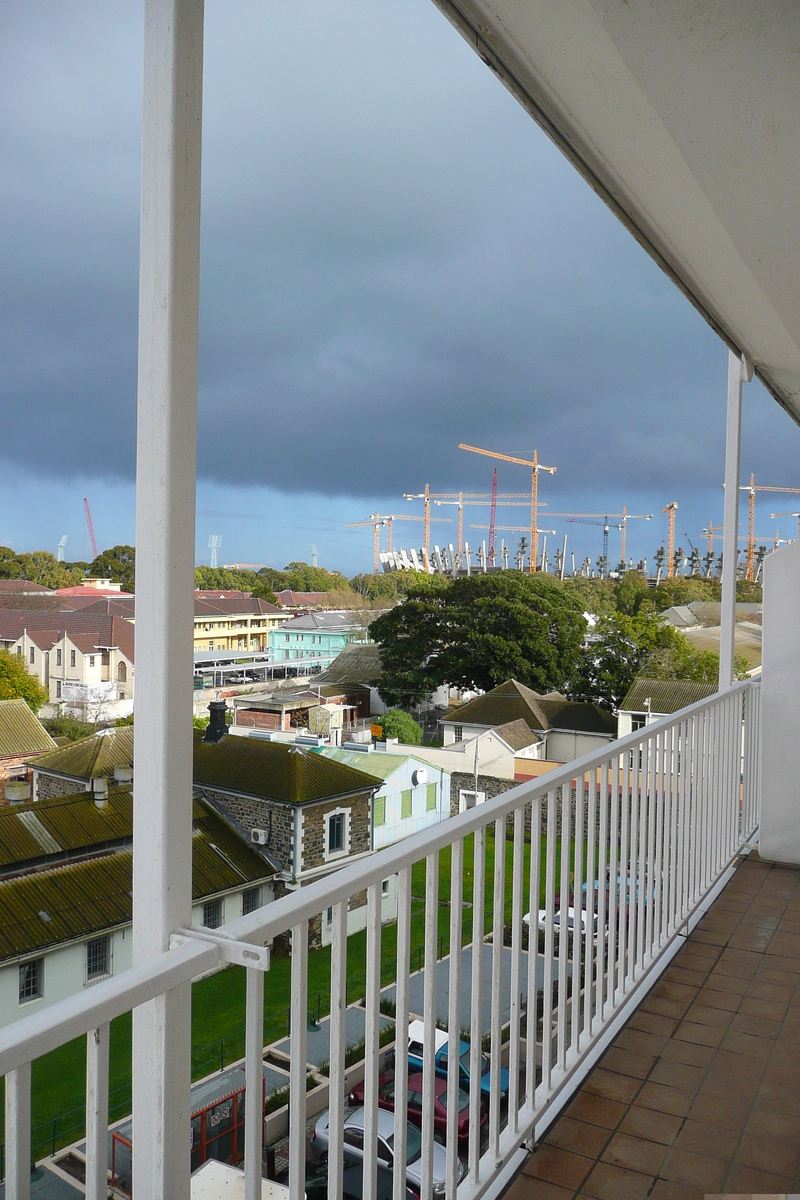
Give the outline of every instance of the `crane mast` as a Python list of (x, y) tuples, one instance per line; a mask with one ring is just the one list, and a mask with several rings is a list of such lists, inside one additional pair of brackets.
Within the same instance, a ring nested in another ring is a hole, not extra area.
[(93, 561), (97, 559), (98, 555), (98, 551), (93, 526), (88, 499), (84, 496), (84, 506), (92, 553), (93, 557)]

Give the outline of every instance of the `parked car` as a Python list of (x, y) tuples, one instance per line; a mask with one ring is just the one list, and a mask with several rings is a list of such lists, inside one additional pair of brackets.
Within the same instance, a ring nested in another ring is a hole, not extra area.
[[(576, 923), (576, 909), (570, 906), (567, 910), (567, 925), (569, 935), (573, 935)], [(584, 908), (578, 910), (580, 914), (579, 918), (582, 936), (585, 936), (589, 925), (589, 916)], [(538, 914), (538, 928), (543, 932), (546, 928), (546, 909), (539, 909)], [(557, 909), (554, 914), (554, 929), (556, 937), (560, 934), (561, 922), (561, 910)], [(593, 920), (594, 941), (599, 940), (599, 918), (595, 912)], [(526, 913), (522, 919), (526, 924), (530, 924), (530, 914)], [(608, 936), (607, 928), (604, 935)]]
[[(344, 1154), (346, 1159), (363, 1160), (364, 1108), (346, 1108), (344, 1120)], [(391, 1171), (393, 1167), (394, 1117), (391, 1112), (378, 1108), (377, 1154), (379, 1163)], [(422, 1140), (420, 1131), (409, 1122), (407, 1128), (406, 1180), (417, 1192), (421, 1190), (421, 1162)], [(443, 1145), (433, 1144), (433, 1196), (438, 1200), (442, 1200), (445, 1194), (447, 1156)], [(326, 1110), (320, 1117), (312, 1135), (312, 1144), (321, 1153), (327, 1154), (329, 1143), (329, 1114)], [(459, 1163), (458, 1182), (464, 1177), (464, 1167)]]
[[(410, 1071), (422, 1071), (423, 1065), (424, 1025), (423, 1021), (412, 1021), (409, 1025), (409, 1037), (408, 1056)], [(447, 1077), (448, 1044), (448, 1035), (446, 1031), (434, 1029), (435, 1047), (434, 1060), (436, 1075)], [(460, 1071), (460, 1084), (468, 1092), (470, 1084), (470, 1044), (461, 1038), (459, 1045)], [(490, 1064), (486, 1054), (481, 1053), (481, 1077), (480, 1084), (482, 1096), (488, 1100), (490, 1093)], [(508, 1070), (500, 1068), (500, 1089), (502, 1098), (507, 1098), (509, 1085)]]
[[(305, 1188), (306, 1200), (328, 1200), (328, 1159), (307, 1162)], [(343, 1185), (342, 1200), (363, 1200), (363, 1160), (356, 1163), (346, 1163), (343, 1175)], [(377, 1187), (376, 1200), (392, 1200), (393, 1192), (393, 1171), (379, 1162), (377, 1170)], [(406, 1200), (419, 1200), (419, 1190), (407, 1183)]]
[[(434, 1119), (435, 1137), (444, 1144), (447, 1131), (447, 1079), (436, 1075), (434, 1086)], [(421, 1129), (422, 1125), (422, 1100), (423, 1078), (421, 1072), (409, 1075), (407, 1086), (407, 1117), (410, 1122)], [(394, 1113), (395, 1101), (395, 1075), (389, 1072), (380, 1075), (379, 1082), (378, 1103), (380, 1107)], [(461, 1088), (458, 1094), (458, 1111), (457, 1136), (459, 1141), (467, 1140), (469, 1132), (469, 1094)], [(349, 1094), (350, 1105), (363, 1105), (365, 1088), (363, 1080)], [(481, 1126), (489, 1120), (483, 1105), (481, 1111)]]

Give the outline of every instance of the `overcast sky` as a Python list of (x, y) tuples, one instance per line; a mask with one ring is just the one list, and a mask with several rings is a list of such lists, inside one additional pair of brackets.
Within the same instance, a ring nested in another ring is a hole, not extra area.
[[(677, 540), (698, 542), (708, 518), (721, 525), (727, 350), (428, 0), (206, 0), (197, 561), (208, 561), (208, 534), (222, 535), (220, 562), (247, 561), (280, 566), (318, 550), (319, 563), (351, 572), (371, 568), (371, 530), (341, 528), (376, 511), (422, 513), (403, 492), (490, 490), (492, 463), (456, 449), (462, 440), (557, 466), (539, 489), (551, 509), (656, 513), (630, 527), (629, 551), (651, 559), (666, 530), (665, 503), (678, 501)], [(82, 498), (89, 496), (100, 547), (133, 540), (142, 0), (0, 0), (0, 542), (19, 550), (51, 548), (68, 533), (67, 557), (89, 557)], [(798, 431), (756, 382), (745, 390), (743, 478), (798, 487)], [(601, 529), (552, 522), (578, 557), (600, 554)], [(795, 535), (796, 521), (771, 522), (769, 512), (797, 507), (768, 498), (758, 501), (756, 535)], [(526, 491), (531, 477), (522, 467), (499, 464), (500, 491)], [(395, 544), (420, 545), (419, 525), (395, 526)], [(498, 513), (498, 524), (525, 524), (524, 508)], [(455, 541), (456, 522), (436, 528), (436, 541)], [(488, 510), (470, 509), (465, 524), (488, 522)]]

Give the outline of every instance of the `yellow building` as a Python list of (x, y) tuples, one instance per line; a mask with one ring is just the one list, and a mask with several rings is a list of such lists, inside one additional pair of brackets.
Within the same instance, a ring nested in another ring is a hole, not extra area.
[(264, 600), (241, 593), (198, 591), (195, 596), (194, 629), (194, 651), (266, 651), (269, 646), (269, 632), (296, 615), (280, 609)]

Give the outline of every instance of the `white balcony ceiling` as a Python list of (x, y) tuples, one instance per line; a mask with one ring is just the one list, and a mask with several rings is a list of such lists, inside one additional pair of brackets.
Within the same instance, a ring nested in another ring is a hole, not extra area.
[(786, 0), (434, 0), (461, 32), (722, 336), (754, 362), (760, 379), (800, 424), (800, 4)]

